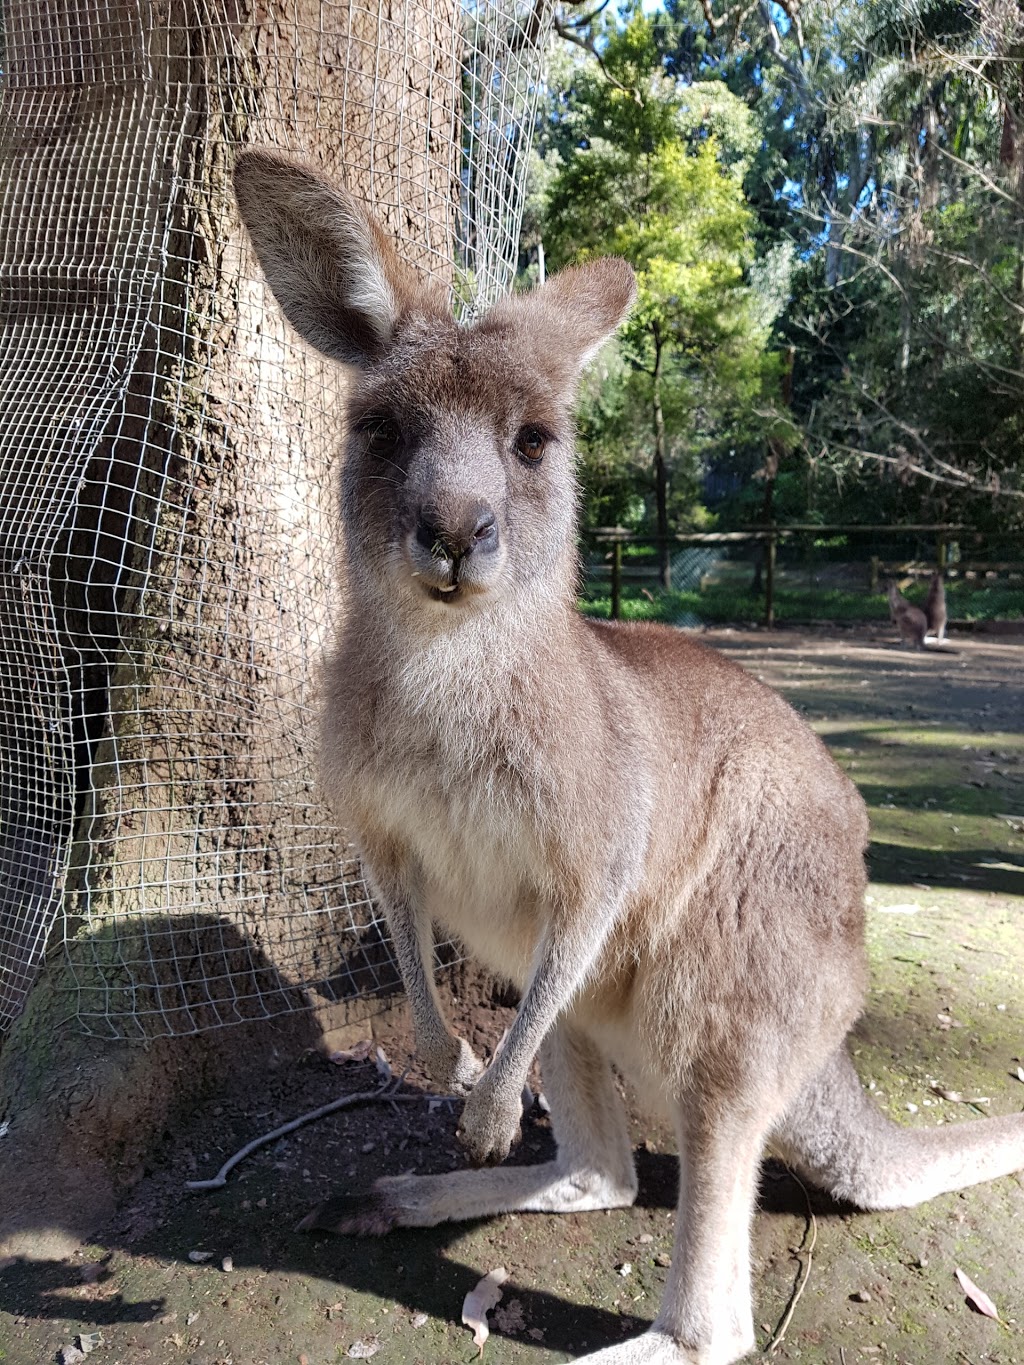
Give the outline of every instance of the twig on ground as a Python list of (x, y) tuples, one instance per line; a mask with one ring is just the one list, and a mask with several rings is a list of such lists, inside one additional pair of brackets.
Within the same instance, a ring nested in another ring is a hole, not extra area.
[(810, 1278), (813, 1254), (817, 1237), (817, 1225), (807, 1188), (794, 1172), (789, 1171), (790, 1176), (800, 1186), (806, 1202), (807, 1220), (803, 1237), (798, 1250), (803, 1250), (807, 1246), (806, 1259), (802, 1267), (802, 1274), (795, 1288), (783, 1317), (773, 1336), (764, 1348), (764, 1354), (774, 1353), (781, 1343), (791, 1321), (798, 1303)]
[(963, 949), (982, 954), (994, 955), (1003, 957), (1006, 956), (1005, 952), (990, 948), (980, 947), (963, 941), (960, 945)]
[(404, 1076), (398, 1080), (386, 1083), (375, 1090), (344, 1096), (300, 1116), (249, 1142), (228, 1159), (213, 1178), (208, 1180), (186, 1181), (185, 1188), (200, 1191), (222, 1188), (227, 1182), (227, 1178), (232, 1169), (255, 1150), (307, 1124), (318, 1120), (336, 1111), (356, 1104), (385, 1100), (391, 1102), (428, 1100), (435, 1097), (427, 1093), (403, 1094), (394, 1093), (404, 1082)]

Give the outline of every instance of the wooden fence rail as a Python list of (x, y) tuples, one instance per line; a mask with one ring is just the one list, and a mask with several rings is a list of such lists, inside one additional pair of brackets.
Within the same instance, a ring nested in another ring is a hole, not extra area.
[(763, 546), (764, 626), (774, 626), (777, 553), (779, 545), (809, 536), (825, 538), (836, 536), (894, 538), (903, 535), (934, 536), (935, 553), (932, 561), (889, 562), (874, 554), (870, 555), (868, 585), (871, 592), (877, 592), (882, 575), (924, 576), (936, 571), (951, 575), (1024, 572), (1024, 561), (964, 562), (949, 563), (949, 543), (961, 538), (982, 544), (981, 536), (959, 523), (888, 525), (838, 524), (832, 525), (792, 523), (724, 532), (679, 532), (666, 537), (642, 535), (620, 527), (602, 527), (585, 532), (585, 539), (595, 545), (608, 547), (612, 620), (621, 617), (623, 580), (638, 573), (623, 564), (623, 545), (637, 545), (658, 549), (667, 543), (675, 548), (726, 546), (746, 543)]

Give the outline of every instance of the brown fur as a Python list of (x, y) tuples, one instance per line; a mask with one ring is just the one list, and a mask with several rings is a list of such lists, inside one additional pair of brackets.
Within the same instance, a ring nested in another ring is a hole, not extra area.
[[(841, 1045), (863, 1002), (866, 811), (856, 790), (793, 710), (739, 667), (667, 627), (588, 622), (575, 612), (575, 474), (571, 413), (578, 368), (629, 308), (633, 282), (623, 262), (597, 262), (563, 274), (535, 294), (505, 301), (477, 326), (461, 329), (411, 289), (393, 253), (347, 194), (288, 164), (250, 154), (236, 170), (239, 205), (272, 285), (319, 346), (356, 364), (342, 485), (349, 609), (328, 667), (321, 775), (330, 798), (356, 841), (387, 918), (412, 1005), (421, 1056), (441, 1084), (467, 1095), (459, 1134), (474, 1163), (500, 1162), (517, 1136), (522, 1085), (538, 1048), (558, 1142), (558, 1159), (545, 1165), (382, 1180), (365, 1200), (341, 1199), (310, 1215), (303, 1224), (361, 1233), (517, 1209), (582, 1211), (631, 1203), (637, 1184), (612, 1061), (676, 1120), (682, 1184), (675, 1256), (659, 1318), (647, 1334), (592, 1356), (606, 1365), (728, 1365), (752, 1348), (748, 1236), (759, 1159), (767, 1142), (827, 1189), (877, 1208), (1024, 1166), (1024, 1122), (966, 1124), (959, 1139), (894, 1129), (864, 1098)], [(433, 922), (524, 992), (505, 1045), (486, 1070), (443, 1021), (430, 967)], [(330, 308), (339, 337), (324, 339), (318, 291), (326, 278), (340, 283)]]
[(896, 582), (890, 582), (888, 589), (888, 596), (891, 618), (895, 624), (902, 643), (910, 644), (919, 649), (923, 649), (928, 623), (924, 612), (905, 598), (901, 593)]

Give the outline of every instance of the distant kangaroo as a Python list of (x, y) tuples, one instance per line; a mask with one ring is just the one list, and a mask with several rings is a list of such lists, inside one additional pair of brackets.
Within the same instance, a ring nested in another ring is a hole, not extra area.
[(928, 631), (941, 643), (945, 639), (947, 612), (943, 576), (941, 572), (937, 572), (932, 575), (925, 607)]
[[(862, 1009), (867, 974), (863, 938), (867, 814), (858, 792), (787, 703), (736, 665), (668, 627), (593, 622), (576, 613), (578, 487), (571, 415), (579, 370), (628, 312), (635, 292), (631, 268), (612, 258), (564, 270), (537, 291), (504, 299), (472, 326), (456, 325), (440, 292), (422, 285), (352, 195), (276, 154), (247, 152), (235, 168), (238, 203), (266, 275), (287, 318), (314, 346), (353, 368), (342, 484), (347, 614), (327, 671), (321, 771), (326, 792), (360, 847), (367, 875), (386, 914), (414, 1015), (421, 1059), (442, 1087), (466, 1095), (459, 1136), (473, 1164), (500, 1163), (518, 1136), (523, 1084), (538, 1049), (558, 1147), (549, 1164), (379, 1179), (371, 1191), (330, 1201), (303, 1224), (366, 1234), (518, 1210), (581, 1211), (631, 1205), (638, 1190), (630, 1139), (611, 1064), (672, 1116), (679, 1136), (680, 1190), (672, 1266), (658, 1317), (648, 1332), (586, 1357), (604, 1365), (728, 1365), (754, 1348), (748, 1241), (760, 1160), (767, 1146), (835, 1197), (871, 1209), (901, 1206), (1024, 1167), (1024, 1115), (908, 1131), (889, 1122), (863, 1094), (842, 1040)], [(444, 1021), (431, 969), (434, 920), (523, 995), (504, 1046), (486, 1069)]]
[(924, 612), (915, 605), (911, 603), (902, 595), (896, 582), (892, 580), (888, 587), (888, 597), (891, 618), (896, 625), (901, 642), (911, 644), (916, 648), (923, 649), (928, 626), (928, 622)]

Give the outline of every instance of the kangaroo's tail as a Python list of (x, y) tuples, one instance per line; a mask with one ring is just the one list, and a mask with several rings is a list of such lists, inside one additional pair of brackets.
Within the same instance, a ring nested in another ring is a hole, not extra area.
[(943, 1193), (1024, 1169), (1024, 1114), (924, 1128), (903, 1128), (890, 1121), (865, 1094), (844, 1046), (802, 1090), (773, 1134), (770, 1146), (797, 1172), (838, 1199), (867, 1210), (911, 1206)]

